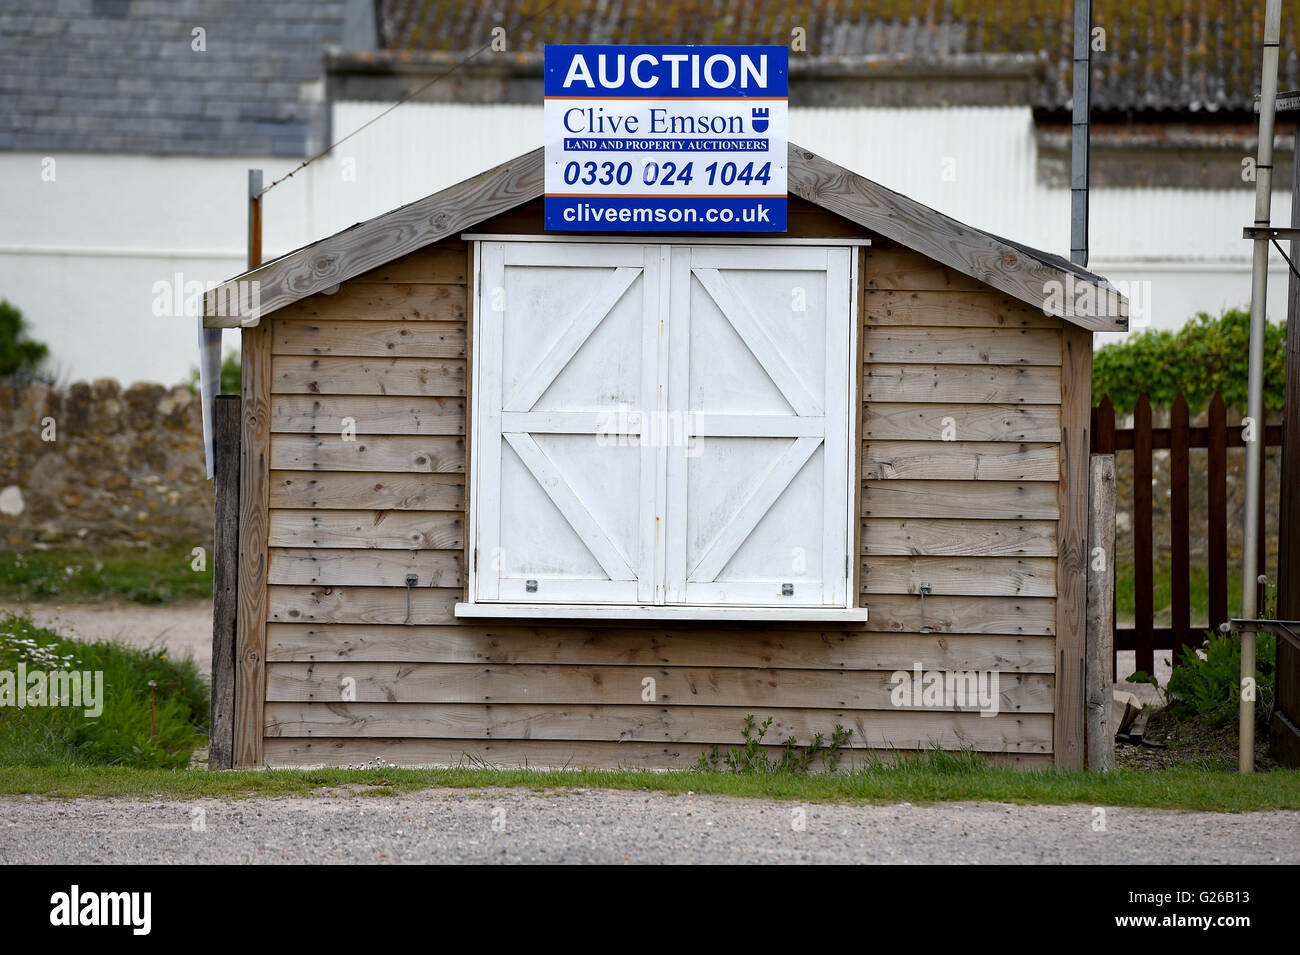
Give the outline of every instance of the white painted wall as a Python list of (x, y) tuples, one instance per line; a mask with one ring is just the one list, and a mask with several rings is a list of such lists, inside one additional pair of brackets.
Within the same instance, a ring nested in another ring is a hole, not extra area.
[[(65, 380), (104, 376), (175, 383), (197, 362), (194, 317), (153, 314), (155, 283), (181, 274), (184, 281), (216, 282), (241, 271), (244, 263), (246, 169), (263, 168), (267, 183), (289, 172), (297, 163), (264, 157), (209, 159), (67, 153), (55, 156), (55, 180), (43, 182), (41, 154), (0, 152), (0, 296), (18, 305), (53, 351), (56, 369)], [(894, 109), (791, 109), (791, 137), (795, 142), (968, 223), (1032, 246), (1068, 255), (1069, 191), (1038, 186), (1032, 120), (1028, 108)], [(541, 144), (542, 107), (406, 104), (270, 192), (265, 199), (265, 254), (268, 259), (452, 184)], [(1178, 328), (1193, 312), (1248, 304), (1250, 247), (1239, 236), (1253, 209), (1253, 186), (1230, 190), (1095, 189), (1092, 199), (1092, 267), (1116, 281), (1145, 282), (1152, 326)], [(343, 103), (334, 108), (334, 133), (344, 135), (378, 114), (387, 104)], [(1287, 267), (1274, 255), (1269, 297), (1272, 316), (1283, 316)], [(1275, 196), (1274, 222), (1289, 224), (1289, 195)], [(227, 348), (237, 347), (237, 336), (227, 332)]]
[[(791, 110), (791, 137), (795, 142), (959, 220), (1021, 243), (1069, 257), (1070, 190), (1038, 185), (1032, 117), (1028, 107), (907, 110), (845, 109)], [(1178, 328), (1197, 312), (1249, 306), (1251, 245), (1240, 237), (1242, 226), (1253, 220), (1254, 183), (1243, 183), (1240, 189), (1217, 190), (1096, 188), (1090, 194), (1090, 268), (1117, 283), (1138, 283), (1135, 294), (1145, 299), (1149, 327)], [(1270, 268), (1269, 311), (1273, 319), (1285, 318), (1287, 266), (1275, 253)], [(1273, 222), (1289, 224), (1290, 190), (1274, 193)], [(1098, 346), (1125, 337), (1121, 333), (1095, 335)]]

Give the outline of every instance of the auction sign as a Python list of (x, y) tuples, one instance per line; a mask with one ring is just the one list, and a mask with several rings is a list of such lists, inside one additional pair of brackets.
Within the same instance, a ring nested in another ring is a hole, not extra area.
[(545, 213), (547, 230), (582, 231), (727, 231), (782, 232), (786, 231), (788, 50), (781, 46), (674, 46), (546, 45), (545, 50)]

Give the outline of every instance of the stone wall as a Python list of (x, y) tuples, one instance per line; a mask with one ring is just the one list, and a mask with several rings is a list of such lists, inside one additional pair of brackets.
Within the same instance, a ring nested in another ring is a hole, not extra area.
[(205, 476), (200, 399), (185, 388), (139, 382), (123, 390), (115, 380), (101, 378), (92, 383), (77, 382), (62, 390), (37, 383), (20, 390), (0, 380), (0, 549), (76, 544), (132, 543), (140, 546), (175, 538), (211, 543), (213, 488)]

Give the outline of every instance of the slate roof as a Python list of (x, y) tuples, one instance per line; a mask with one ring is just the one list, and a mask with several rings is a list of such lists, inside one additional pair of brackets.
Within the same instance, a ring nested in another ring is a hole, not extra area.
[[(324, 60), (326, 44), (340, 45), (344, 38), (347, 0), (0, 0), (0, 150), (79, 150), (169, 154), (301, 156), (325, 144), (328, 118), (324, 105)], [(206, 52), (192, 50), (194, 28), (205, 30)]]
[[(326, 144), (329, 133), (324, 87), (326, 54), (332, 49), (365, 50), (373, 45), (372, 9), (377, 11), (380, 45), (404, 62), (474, 50), (491, 39), (493, 27), (506, 26), (510, 52), (526, 62), (548, 42), (675, 43), (788, 43), (792, 26), (806, 28), (809, 63), (837, 73), (862, 71), (864, 60), (898, 66), (980, 64), (1013, 57), (1039, 64), (1031, 105), (1050, 114), (1069, 107), (1071, 0), (643, 0), (114, 0), (0, 0), (0, 149), (113, 151), (170, 154), (303, 156)], [(1094, 23), (1106, 30), (1106, 51), (1094, 55), (1093, 96), (1094, 115), (1133, 113), (1234, 116), (1249, 115), (1257, 86), (1263, 0), (1094, 0)], [(1283, 0), (1281, 89), (1300, 89), (1300, 0)], [(206, 30), (206, 53), (191, 50), (193, 28)]]
[[(1031, 105), (1050, 112), (1069, 108), (1073, 0), (632, 0), (378, 0), (381, 46), (397, 51), (455, 51), (475, 49), (490, 39), (493, 26), (506, 26), (511, 53), (537, 52), (546, 43), (789, 43), (792, 26), (805, 27), (810, 57), (889, 57), (940, 64), (964, 55), (1029, 54), (1041, 59), (1042, 75)], [(1104, 28), (1106, 51), (1094, 53), (1093, 104), (1095, 112), (1250, 112), (1259, 81), (1264, 0), (1094, 0), (1094, 26)], [(1280, 89), (1300, 89), (1300, 0), (1283, 0)], [(546, 11), (527, 24), (511, 28), (540, 10)]]

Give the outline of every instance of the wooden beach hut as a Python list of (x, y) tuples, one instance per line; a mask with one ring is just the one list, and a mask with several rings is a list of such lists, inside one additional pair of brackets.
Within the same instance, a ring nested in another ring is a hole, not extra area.
[[(1126, 302), (1101, 278), (1063, 259), (969, 227), (791, 144), (788, 167), (789, 230), (784, 234), (559, 234), (543, 230), (543, 151), (538, 151), (260, 266), (207, 293), (205, 325), (242, 329), (242, 397), (231, 437), (240, 449), (217, 492), (227, 502), (217, 615), (231, 630), (223, 742), (233, 766), (456, 764), (470, 755), (496, 765), (688, 768), (708, 749), (739, 744), (746, 716), (774, 719), (768, 742), (852, 729), (851, 747), (882, 752), (964, 747), (1019, 766), (1083, 765), (1091, 333), (1125, 329)], [(992, 706), (951, 694), (971, 677), (996, 687)]]

